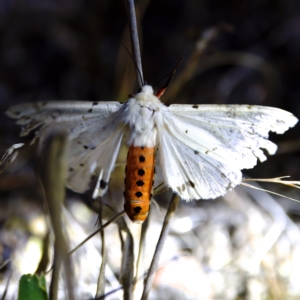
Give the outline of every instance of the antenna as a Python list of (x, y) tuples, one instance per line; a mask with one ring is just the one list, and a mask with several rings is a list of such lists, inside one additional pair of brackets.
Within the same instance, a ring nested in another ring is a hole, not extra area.
[(142, 86), (146, 85), (145, 84), (145, 83), (142, 76), (141, 71), (138, 67), (138, 66), (135, 60), (134, 59), (134, 58), (127, 47), (121, 42), (122, 45), (125, 49), (131, 58), (134, 64), (137, 71), (137, 73), (136, 74), (140, 76), (138, 77), (142, 83)]
[(178, 67), (182, 60), (182, 58), (180, 58), (172, 72), (169, 77), (165, 85), (160, 89), (158, 91), (156, 94), (156, 95), (159, 99), (164, 93), (166, 89), (169, 85)]
[(161, 78), (152, 85), (153, 88), (155, 88), (158, 84), (159, 83), (166, 78), (170, 76), (171, 72), (168, 73)]

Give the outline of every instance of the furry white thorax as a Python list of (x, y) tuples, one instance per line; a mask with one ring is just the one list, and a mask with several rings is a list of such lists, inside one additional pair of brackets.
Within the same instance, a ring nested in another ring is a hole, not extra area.
[(142, 87), (141, 91), (134, 96), (135, 97), (129, 99), (124, 108), (123, 115), (124, 122), (129, 126), (130, 130), (129, 139), (128, 137), (127, 145), (130, 146), (142, 147), (142, 146), (151, 148), (157, 146), (157, 126), (160, 126), (162, 117), (162, 113), (166, 108), (156, 96), (154, 95), (152, 86), (146, 85)]

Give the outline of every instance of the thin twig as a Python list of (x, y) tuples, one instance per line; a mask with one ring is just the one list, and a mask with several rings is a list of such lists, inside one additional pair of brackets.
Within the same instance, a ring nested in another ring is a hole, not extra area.
[(40, 275), (44, 274), (47, 270), (47, 266), (49, 265), (50, 257), (49, 259), (49, 254), (50, 236), (50, 232), (48, 227), (47, 232), (43, 239), (42, 250), (42, 256), (40, 260), (37, 268), (35, 272), (35, 274), (39, 274)]
[(9, 287), (10, 281), (12, 277), (13, 272), (11, 271), (8, 277), (6, 284), (5, 289), (1, 298), (1, 300), (5, 300), (7, 293)]
[(149, 216), (148, 214), (147, 218), (142, 225), (141, 232), (139, 247), (139, 250), (136, 265), (136, 273), (134, 281), (134, 290), (136, 287), (136, 285), (139, 281), (142, 276), (141, 273), (141, 261), (142, 261), (145, 243), (146, 234), (149, 226), (149, 223), (151, 211), (150, 209)]
[(7, 259), (0, 264), (0, 270), (6, 266), (6, 265), (12, 261), (12, 259), (10, 258), (8, 259)]
[(124, 294), (123, 299), (126, 300), (131, 300), (133, 296), (133, 287), (132, 282), (133, 284), (134, 266), (134, 242), (133, 237), (128, 227), (126, 230), (126, 237), (123, 249), (122, 263), (121, 270), (120, 280), (123, 286)]
[(170, 226), (170, 222), (175, 213), (177, 206), (179, 202), (180, 198), (177, 194), (174, 193), (171, 199), (168, 209), (161, 232), (155, 251), (147, 277), (145, 281), (145, 285), (142, 297), (141, 299), (143, 300), (147, 300), (151, 289), (155, 273), (158, 267), (159, 260), (162, 249), (169, 232)]
[[(105, 235), (104, 230), (101, 230), (100, 234), (101, 238), (101, 255), (102, 259), (101, 263), (100, 270), (98, 278), (96, 295), (95, 297), (99, 296), (100, 295), (104, 295), (105, 291), (105, 271), (107, 259), (106, 250), (105, 239)], [(99, 224), (101, 228), (103, 224), (103, 205), (101, 201), (100, 200), (99, 219)]]
[(101, 231), (109, 225), (118, 219), (125, 214), (125, 211), (123, 211), (119, 213), (110, 220), (104, 224), (104, 225), (99, 228), (85, 239), (78, 245), (73, 249), (70, 251), (68, 255), (70, 256), (71, 255), (76, 251), (84, 244), (95, 235), (99, 232)]
[(140, 50), (138, 34), (137, 27), (136, 16), (135, 11), (134, 0), (127, 0), (128, 14), (131, 42), (131, 48), (133, 57), (135, 61), (137, 67), (136, 71), (136, 75), (139, 86), (142, 87), (144, 84), (143, 76), (142, 65)]
[(91, 298), (87, 300), (101, 300), (106, 299), (104, 298), (115, 293), (123, 289), (123, 286), (119, 286), (121, 287), (115, 289), (108, 292), (104, 295), (99, 296), (95, 298)]

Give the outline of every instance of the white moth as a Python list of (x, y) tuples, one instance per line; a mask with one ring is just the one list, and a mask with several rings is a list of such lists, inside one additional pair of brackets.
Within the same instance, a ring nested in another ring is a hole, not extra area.
[(7, 115), (18, 120), (18, 124), (23, 125), (21, 136), (27, 135), (32, 129), (39, 128), (35, 135), (43, 142), (47, 131), (57, 128), (63, 128), (68, 131), (70, 144), (68, 159), (69, 172), (66, 185), (73, 190), (82, 193), (88, 189), (92, 175), (99, 176), (98, 183), (100, 182), (99, 195), (104, 194), (117, 158), (121, 144), (126, 141), (127, 146), (153, 148), (157, 149), (157, 161), (162, 171), (162, 175), (166, 186), (170, 188), (184, 200), (201, 199), (212, 199), (225, 194), (229, 190), (241, 183), (242, 177), (241, 170), (255, 167), (258, 158), (262, 162), (267, 159), (262, 149), (267, 150), (269, 154), (274, 154), (277, 148), (275, 144), (268, 140), (268, 131), (281, 134), (298, 122), (297, 118), (289, 112), (277, 108), (247, 105), (175, 105), (165, 106), (154, 93), (152, 86), (146, 85), (138, 93), (123, 104), (116, 102), (78, 102), (74, 101), (56, 102), (44, 102), (32, 104), (24, 104), (13, 106), (7, 111)]

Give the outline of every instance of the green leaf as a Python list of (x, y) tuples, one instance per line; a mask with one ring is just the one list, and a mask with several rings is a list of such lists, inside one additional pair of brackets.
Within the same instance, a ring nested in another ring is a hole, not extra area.
[(48, 300), (48, 297), (46, 289), (46, 281), (44, 276), (34, 275), (28, 274), (22, 276), (19, 283), (19, 287), (18, 300)]

